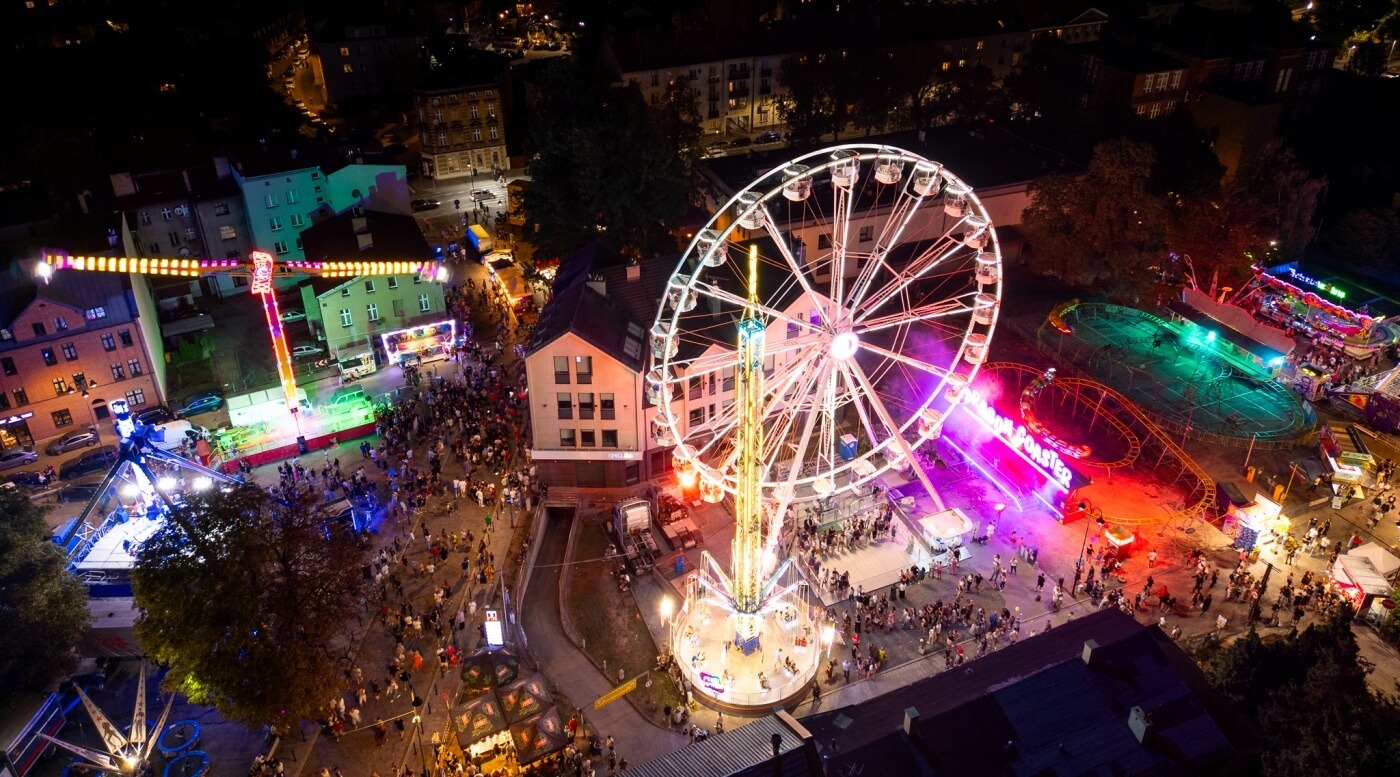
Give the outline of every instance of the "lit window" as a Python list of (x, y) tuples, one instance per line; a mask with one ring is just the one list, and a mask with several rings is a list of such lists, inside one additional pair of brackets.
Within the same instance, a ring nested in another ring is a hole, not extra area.
[(350, 49), (347, 47), (340, 47), (340, 55), (343, 57), (350, 57)]
[(64, 356), (67, 361), (72, 361), (77, 360), (78, 356), (74, 343), (66, 343), (61, 346)]
[(126, 393), (126, 398), (129, 405), (133, 407), (143, 405), (146, 403), (144, 392), (142, 389), (136, 389)]
[(106, 317), (105, 307), (88, 308), (85, 312), (85, 318), (90, 321), (100, 319)]
[(343, 66), (343, 72), (348, 74), (354, 72), (353, 67), (350, 63), (345, 63)]
[(60, 428), (70, 426), (74, 423), (73, 418), (70, 411), (66, 409), (51, 412), (54, 426)]
[(142, 374), (142, 369), (139, 360), (132, 359), (128, 361), (128, 366), (130, 374), (134, 377)]
[(105, 333), (101, 335), (101, 341), (105, 352), (116, 351), (116, 345), (113, 336), (109, 333)]
[(120, 381), (125, 379), (125, 367), (119, 363), (112, 363), (110, 366), (111, 372), (114, 380)]
[(236, 230), (234, 226), (221, 226), (219, 230), (220, 236), (222, 240), (233, 240), (237, 238)]

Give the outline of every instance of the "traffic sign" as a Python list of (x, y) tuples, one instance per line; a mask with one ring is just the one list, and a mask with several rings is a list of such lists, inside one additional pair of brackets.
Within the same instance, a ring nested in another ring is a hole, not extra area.
[(594, 709), (600, 709), (622, 698), (629, 693), (636, 689), (638, 682), (638, 677), (634, 677), (626, 682), (618, 686), (609, 692), (599, 697), (593, 704)]

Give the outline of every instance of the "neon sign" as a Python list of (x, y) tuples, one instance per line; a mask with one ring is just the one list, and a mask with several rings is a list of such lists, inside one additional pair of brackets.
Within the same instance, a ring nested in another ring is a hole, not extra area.
[(260, 250), (250, 251), (249, 256), (254, 265), (250, 290), (253, 295), (265, 295), (272, 293), (272, 281), (274, 257), (270, 253)]
[(1345, 291), (1336, 287), (1335, 285), (1324, 282), (1298, 272), (1296, 269), (1289, 268), (1288, 271), (1291, 278), (1298, 282), (1325, 292), (1339, 299), (1345, 299), (1347, 295)]
[(1026, 426), (1002, 415), (975, 389), (969, 389), (965, 395), (964, 403), (975, 417), (1013, 449), (1021, 453), (1050, 479), (1066, 490), (1070, 489), (1074, 473), (1064, 462), (1059, 453), (1035, 438)]

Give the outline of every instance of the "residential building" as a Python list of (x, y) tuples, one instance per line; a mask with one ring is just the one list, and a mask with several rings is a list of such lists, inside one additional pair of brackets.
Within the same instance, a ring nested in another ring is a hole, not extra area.
[(439, 180), (476, 176), (496, 175), (509, 165), (506, 143), (505, 114), (502, 101), (504, 78), (508, 65), (503, 58), (474, 57), (470, 62), (450, 63), (432, 72), (414, 92), (414, 99), (423, 176)]
[(357, 149), (347, 152), (339, 152), (329, 156), (320, 163), (325, 182), (323, 187), (330, 213), (344, 213), (356, 207), (385, 213), (411, 214), (406, 167), (377, 152), (367, 154)]
[(366, 19), (346, 10), (345, 15), (321, 20), (313, 26), (309, 36), (313, 53), (310, 59), (316, 81), (324, 86), (328, 102), (332, 104), (369, 100), (377, 97), (406, 93), (418, 75), (419, 37), (406, 21), (386, 18)]
[(317, 160), (302, 154), (296, 148), (282, 152), (264, 150), (235, 158), (232, 171), (242, 193), (253, 245), (272, 252), (283, 261), (300, 260), (304, 258), (301, 233), (311, 226), (313, 214), (329, 208), (329, 198), (325, 190), (325, 176)]
[(1104, 107), (1125, 109), (1143, 118), (1156, 118), (1171, 115), (1181, 106), (1190, 84), (1188, 64), (1180, 59), (1145, 46), (1117, 39), (1108, 38), (1067, 47), (1067, 51), (1077, 57), (1087, 91), (1089, 101)]
[[(309, 327), (318, 339), (323, 340), (332, 356), (337, 358), (364, 353), (368, 347), (380, 352), (378, 334), (442, 320), (447, 316), (442, 284), (411, 274), (379, 276), (360, 276), (349, 279), (314, 278), (301, 281), (300, 291)], [(430, 261), (434, 255), (412, 216), (364, 210), (336, 215), (310, 228), (303, 234), (308, 261)]]
[(0, 451), (29, 444), (41, 448), (47, 439), (101, 424), (110, 417), (109, 402), (123, 398), (134, 407), (163, 403), (165, 363), (150, 290), (143, 276), (63, 270), (46, 283), (13, 272), (0, 275)]

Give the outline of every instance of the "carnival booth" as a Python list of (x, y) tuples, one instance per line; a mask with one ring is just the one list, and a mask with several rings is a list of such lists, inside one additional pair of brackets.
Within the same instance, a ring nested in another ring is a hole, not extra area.
[(920, 517), (917, 522), (924, 539), (933, 552), (935, 562), (942, 564), (950, 563), (955, 553), (959, 561), (968, 558), (968, 552), (963, 545), (964, 537), (974, 530), (973, 523), (960, 508), (951, 508)]
[(1124, 527), (1115, 525), (1104, 529), (1103, 536), (1106, 542), (1105, 549), (1114, 559), (1122, 559), (1127, 557), (1130, 552), (1130, 548), (1136, 537), (1132, 531)]
[(1234, 547), (1243, 550), (1265, 549), (1272, 546), (1276, 549), (1282, 548), (1282, 543), (1288, 535), (1290, 520), (1283, 515), (1281, 505), (1261, 495), (1256, 495), (1252, 503), (1242, 506), (1230, 506), (1226, 519), (1232, 521), (1238, 526)]
[(1339, 556), (1333, 566), (1332, 573), (1333, 580), (1339, 591), (1349, 602), (1358, 616), (1365, 615), (1372, 607), (1373, 602), (1378, 599), (1385, 599), (1391, 593), (1392, 585), (1365, 555), (1358, 556), (1348, 553)]
[(1332, 480), (1339, 483), (1364, 485), (1369, 473), (1375, 469), (1375, 461), (1368, 449), (1365, 442), (1352, 424), (1341, 421), (1331, 421), (1320, 429), (1319, 446), (1323, 460), (1332, 473)]
[(1349, 551), (1347, 555), (1366, 558), (1387, 581), (1394, 583), (1400, 576), (1400, 557), (1398, 557), (1387, 548), (1375, 542), (1369, 542)]
[(1347, 292), (1334, 282), (1312, 278), (1292, 266), (1266, 270), (1256, 268), (1259, 297), (1258, 315), (1289, 330), (1305, 334), (1313, 341), (1339, 349), (1356, 358), (1367, 358), (1375, 349), (1371, 336), (1378, 319), (1366, 313), (1346, 308)]

